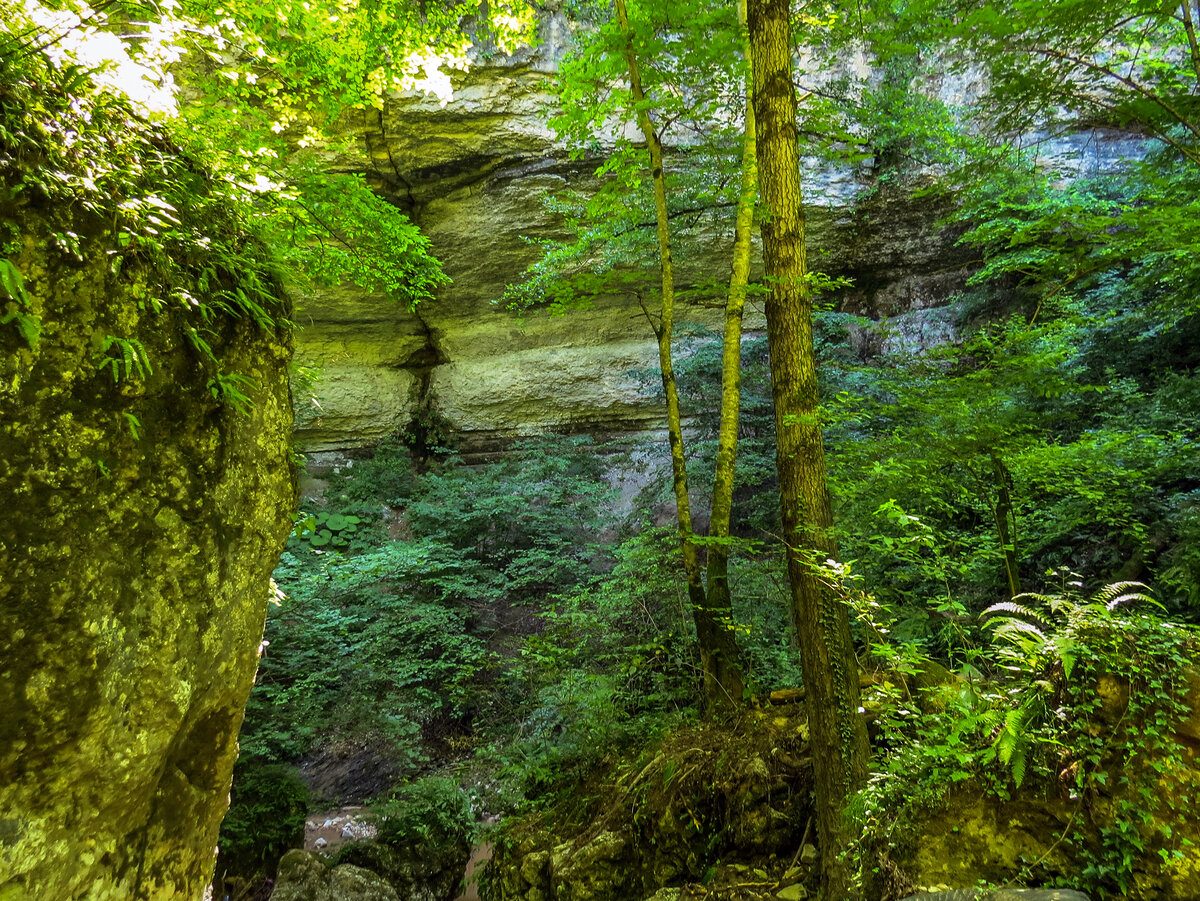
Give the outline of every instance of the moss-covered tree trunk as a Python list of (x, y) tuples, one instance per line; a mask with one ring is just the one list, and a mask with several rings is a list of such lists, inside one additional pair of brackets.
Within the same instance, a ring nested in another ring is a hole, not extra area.
[(838, 858), (845, 841), (844, 807), (848, 798), (865, 777), (869, 752), (864, 721), (859, 712), (858, 675), (846, 608), (820, 570), (825, 561), (836, 556), (821, 427), (798, 162), (797, 105), (792, 77), (791, 36), (788, 0), (749, 0), (748, 16), (753, 63), (754, 108), (758, 129), (758, 160), (763, 222), (764, 266), (769, 289), (766, 310), (777, 436), (777, 458), (784, 537), (798, 640), (801, 652), (812, 753), (823, 894), (830, 901), (852, 897), (848, 866)]
[[(728, 573), (733, 495), (740, 414), (741, 338), (750, 267), (752, 226), (757, 190), (756, 134), (750, 74), (750, 49), (747, 35), (742, 37), (747, 66), (746, 106), (741, 165), (741, 178), (737, 205), (730, 280), (726, 303), (723, 340), (721, 401), (717, 451), (713, 484), (706, 580), (706, 608), (719, 633), (711, 639), (717, 649), (714, 678), (721, 696), (710, 698), (713, 702), (741, 700), (745, 689), (739, 649), (736, 641)], [(746, 21), (746, 1), (740, 0), (738, 7), (739, 25), (744, 29)]]
[(662, 145), (646, 108), (646, 100), (624, 0), (615, 0), (618, 23), (626, 39), (625, 56), (632, 96), (637, 109), (637, 123), (646, 141), (653, 185), (656, 214), (656, 233), (660, 260), (660, 306), (657, 322), (651, 320), (657, 340), (661, 378), (667, 405), (668, 434), (672, 465), (673, 492), (676, 501), (678, 530), (690, 604), (698, 638), (706, 709), (710, 711), (730, 698), (741, 700), (742, 685), (730, 615), (725, 611), (713, 610), (707, 598), (693, 528), (678, 393), (672, 358), (674, 306), (674, 273)]

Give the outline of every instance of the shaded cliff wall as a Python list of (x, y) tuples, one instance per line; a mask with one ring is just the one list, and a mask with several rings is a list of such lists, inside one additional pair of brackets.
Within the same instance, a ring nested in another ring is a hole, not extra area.
[[(556, 429), (639, 431), (662, 425), (663, 412), (630, 372), (657, 366), (654, 338), (630, 297), (596, 297), (593, 308), (556, 319), (535, 312), (520, 320), (493, 304), (537, 256), (537, 249), (522, 238), (560, 238), (561, 224), (543, 205), (540, 195), (569, 187), (587, 190), (598, 160), (572, 160), (547, 123), (555, 109), (554, 78), (571, 30), (560, 14), (543, 21), (540, 47), (506, 55), (492, 51), (454, 78), (454, 96), (448, 103), (414, 92), (392, 94), (383, 109), (349, 115), (342, 128), (357, 139), (357, 151), (328, 159), (332, 169), (365, 173), (374, 186), (411, 215), (429, 237), (453, 282), (415, 313), (350, 290), (318, 292), (300, 303), (298, 358), (323, 367), (315, 405), (303, 400), (298, 410), (298, 439), (310, 450), (368, 445), (404, 426), (421, 400), (432, 401), (468, 447), (502, 436)], [(840, 308), (876, 319), (893, 317), (892, 350), (944, 339), (953, 332), (953, 315), (944, 305), (965, 283), (971, 256), (938, 221), (950, 211), (951, 198), (911, 197), (909, 187), (889, 188), (867, 162), (855, 168), (813, 164), (805, 174), (812, 267), (854, 282), (835, 299)], [(1129, 150), (1128, 141), (1113, 135), (1091, 132), (1039, 142), (1046, 163), (1067, 170), (1104, 168)], [(727, 277), (726, 226), (715, 221), (711, 240), (677, 256), (680, 285)], [(922, 88), (957, 105), (971, 105), (980, 85), (942, 73)], [(682, 305), (679, 322), (717, 327), (721, 310)], [(752, 305), (745, 324), (749, 331), (762, 327), (761, 312)], [(869, 71), (863, 58), (847, 58), (844, 66), (861, 74)]]
[[(24, 307), (45, 329), (33, 348), (11, 324), (0, 326), (0, 495), (7, 509), (0, 519), (0, 898), (41, 901), (199, 898), (211, 875), (218, 828), (225, 811), (243, 707), (255, 675), (272, 571), (290, 526), (295, 474), (290, 458), (291, 405), (287, 381), (288, 333), (219, 314), (204, 332), (224, 370), (252, 380), (251, 407), (242, 414), (211, 392), (212, 367), (185, 337), (197, 316), (181, 303), (155, 310), (162, 286), (130, 266), (119, 276), (113, 273), (114, 223), (60, 203), (32, 200), (0, 203), (0, 221), (15, 238), (5, 250), (24, 280)], [(141, 343), (154, 371), (114, 380), (103, 360), (103, 340), (110, 335)], [(77, 253), (49, 249), (53, 232), (78, 235)], [(23, 177), (20, 171), (0, 165), (1, 189)]]

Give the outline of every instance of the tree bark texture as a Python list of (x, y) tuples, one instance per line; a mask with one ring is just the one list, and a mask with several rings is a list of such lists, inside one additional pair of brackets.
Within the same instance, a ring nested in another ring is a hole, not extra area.
[(789, 577), (805, 686), (813, 764), (823, 895), (829, 901), (852, 897), (849, 866), (839, 858), (846, 840), (845, 805), (850, 795), (865, 780), (868, 749), (864, 718), (859, 713), (858, 673), (845, 605), (820, 567), (836, 555), (820, 418), (798, 163), (797, 104), (792, 80), (791, 35), (788, 0), (749, 0), (748, 15), (754, 74), (754, 108), (758, 131), (757, 151), (763, 219), (764, 264), (769, 287), (766, 309), (777, 435), (777, 461)]
[(997, 495), (994, 510), (997, 532), (1003, 555), (1006, 579), (1010, 597), (1015, 597), (1021, 593), (1019, 570), (1015, 541), (1016, 518), (1011, 495), (1012, 476), (998, 452), (992, 451), (991, 458)]
[(632, 97), (637, 109), (637, 122), (646, 142), (653, 184), (656, 214), (656, 235), (660, 254), (661, 294), (659, 319), (655, 326), (662, 382), (667, 404), (668, 435), (671, 454), (674, 495), (677, 507), (677, 521), (690, 605), (696, 629), (701, 660), (705, 707), (710, 712), (736, 691), (735, 700), (741, 700), (740, 670), (735, 685), (725, 685), (731, 645), (736, 659), (736, 648), (729, 618), (718, 617), (709, 609), (693, 529), (678, 394), (672, 359), (674, 300), (674, 274), (662, 145), (646, 107), (640, 69), (633, 43), (625, 0), (615, 0), (618, 24), (626, 39), (625, 56)]
[[(740, 375), (743, 320), (750, 266), (752, 225), (757, 191), (756, 132), (752, 101), (749, 36), (742, 35), (747, 67), (746, 106), (741, 167), (741, 180), (737, 206), (730, 281), (726, 304), (723, 341), (721, 402), (717, 454), (714, 475), (709, 535), (712, 541), (708, 549), (706, 595), (709, 618), (721, 628), (713, 640), (717, 655), (715, 676), (722, 693), (736, 702), (744, 695), (745, 684), (735, 632), (728, 578), (729, 545), (740, 410)], [(739, 26), (746, 28), (746, 0), (738, 0)]]

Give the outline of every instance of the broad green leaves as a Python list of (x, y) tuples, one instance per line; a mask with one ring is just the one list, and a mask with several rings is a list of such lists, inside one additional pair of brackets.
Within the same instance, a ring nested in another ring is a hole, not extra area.
[[(562, 193), (548, 200), (551, 209), (563, 216), (572, 239), (546, 244), (543, 259), (530, 268), (523, 283), (511, 289), (506, 299), (515, 307), (549, 303), (559, 309), (586, 302), (592, 294), (647, 291), (659, 262), (654, 233), (655, 223), (643, 137), (635, 121), (644, 113), (665, 152), (663, 167), (670, 185), (667, 202), (676, 254), (681, 262), (695, 253), (694, 239), (706, 228), (726, 229), (720, 222), (736, 198), (745, 71), (735, 6), (678, 0), (653, 0), (628, 5), (628, 33), (606, 16), (593, 31), (581, 34), (579, 45), (560, 71), (560, 113), (551, 124), (576, 157), (596, 160), (596, 186), (583, 194)], [(627, 50), (636, 60), (644, 99), (635, 101), (629, 82)]]
[[(200, 170), (212, 172), (223, 201), (241, 207), (258, 235), (268, 240), (290, 275), (328, 281), (348, 280), (411, 305), (428, 298), (445, 280), (423, 237), (401, 212), (375, 198), (359, 179), (324, 173), (299, 150), (330, 142), (325, 128), (352, 107), (379, 105), (387, 91), (412, 87), (446, 94), (450, 69), (461, 64), (468, 41), (459, 23), (474, 7), (456, 3), (401, 6), (376, 2), (215, 3), (205, 0), (126, 6), (118, 13), (67, 0), (20, 5), (3, 0), (0, 38), (9, 71), (56, 85), (61, 94), (129, 121), (128, 135), (146, 132), (145, 116), (161, 122)], [(176, 253), (172, 245), (180, 239), (202, 244), (204, 235), (183, 235), (175, 209), (191, 205), (187, 196), (138, 195), (126, 185), (150, 175), (126, 136), (80, 121), (70, 127), (30, 109), (40, 128), (8, 130), (14, 146), (33, 144), (63, 158), (37, 177), (45, 191), (62, 197), (83, 195), (85, 205), (119, 192), (124, 200), (122, 247), (159, 254)], [(474, 27), (494, 42), (529, 35), (533, 23), (529, 10), (498, 4)], [(176, 81), (188, 87), (183, 101)]]
[(35, 348), (42, 332), (42, 326), (38, 318), (27, 312), (28, 302), (20, 272), (10, 260), (0, 258), (0, 286), (7, 301), (0, 316), (0, 325), (12, 324), (31, 349)]
[[(909, 48), (935, 46), (966, 81), (975, 81), (982, 92), (969, 121), (975, 131), (1028, 148), (1008, 156), (978, 156), (985, 147), (966, 145), (963, 174), (965, 205), (958, 218), (974, 226), (965, 239), (984, 250), (986, 263), (979, 280), (1016, 272), (1049, 298), (1087, 286), (1103, 275), (1118, 272), (1129, 276), (1166, 319), (1200, 309), (1200, 231), (1196, 192), (1200, 177), (1200, 49), (1195, 34), (1197, 10), (1191, 2), (1090, 0), (959, 0), (948, 5), (921, 1), (898, 6), (894, 34), (904, 37)], [(1075, 171), (1054, 171), (1036, 158), (1045, 141), (1093, 129), (1101, 152), (1122, 134), (1125, 141), (1090, 181)]]

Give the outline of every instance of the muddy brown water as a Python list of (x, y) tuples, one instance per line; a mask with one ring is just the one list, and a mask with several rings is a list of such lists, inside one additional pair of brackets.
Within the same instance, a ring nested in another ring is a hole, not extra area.
[(464, 890), (454, 901), (479, 901), (479, 878), (485, 866), (491, 859), (494, 845), (490, 842), (484, 841), (473, 848), (465, 870), (464, 883)]

